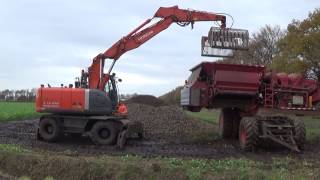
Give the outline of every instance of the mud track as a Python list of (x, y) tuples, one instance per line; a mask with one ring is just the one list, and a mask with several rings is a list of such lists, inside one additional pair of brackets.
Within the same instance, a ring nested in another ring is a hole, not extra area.
[(59, 153), (66, 154), (73, 156), (86, 155), (125, 155), (123, 154), (139, 155), (145, 157), (152, 157), (156, 156), (171, 157), (196, 158), (210, 158), (219, 159), (231, 157), (237, 158), (244, 157), (265, 161), (271, 160), (271, 157), (276, 157), (287, 156), (288, 154), (298, 158), (302, 158), (318, 160), (320, 159), (320, 154), (318, 151), (320, 147), (320, 142), (313, 144), (307, 144), (305, 151), (301, 154), (292, 153), (289, 151), (282, 148), (277, 150), (265, 149), (259, 149), (253, 153), (244, 153), (240, 151), (236, 141), (232, 140), (225, 140), (219, 139), (204, 144), (196, 144), (174, 143), (161, 140), (151, 140), (145, 139), (141, 140), (129, 139), (126, 148), (120, 151), (115, 146), (104, 146), (94, 145), (89, 138), (85, 137), (65, 136), (67, 137), (57, 143), (49, 143), (36, 140), (35, 134), (37, 122), (37, 120), (26, 120), (22, 121), (10, 122), (0, 124), (0, 143), (17, 144), (35, 151), (51, 151)]

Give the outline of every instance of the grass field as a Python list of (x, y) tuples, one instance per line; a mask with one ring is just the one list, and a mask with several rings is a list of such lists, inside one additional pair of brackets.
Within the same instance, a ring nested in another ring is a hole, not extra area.
[(202, 120), (206, 122), (211, 123), (217, 125), (218, 125), (219, 121), (219, 110), (208, 110), (204, 109), (200, 112), (193, 112), (185, 111), (188, 115), (197, 119)]
[(16, 120), (23, 120), (38, 117), (39, 115), (35, 110), (34, 103), (28, 102), (0, 102), (0, 122)]
[(167, 158), (162, 157), (148, 158), (143, 158), (139, 156), (126, 155), (120, 156), (110, 156), (106, 155), (90, 156), (74, 156), (65, 154), (49, 152), (36, 152), (29, 150), (17, 145), (12, 145), (0, 144), (0, 172), (30, 179), (126, 179), (172, 179), (176, 180), (185, 179), (243, 179), (258, 179), (280, 180), (291, 179), (318, 179), (320, 170), (316, 163), (307, 161), (302, 159), (295, 159), (289, 156), (278, 158), (271, 158), (269, 162), (262, 162), (247, 158), (229, 158), (218, 160)]

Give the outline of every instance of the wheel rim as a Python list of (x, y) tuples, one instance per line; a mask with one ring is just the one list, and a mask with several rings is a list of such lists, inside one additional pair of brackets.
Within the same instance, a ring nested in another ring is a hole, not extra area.
[(107, 139), (110, 135), (111, 134), (109, 130), (105, 128), (101, 129), (99, 132), (99, 136), (103, 139)]
[(46, 126), (45, 129), (48, 134), (53, 134), (54, 130), (54, 129), (53, 125), (50, 124)]
[(219, 119), (219, 127), (220, 131), (222, 131), (223, 125), (224, 124), (223, 119), (223, 115), (221, 115)]
[(242, 145), (246, 144), (247, 138), (247, 133), (245, 129), (243, 128), (241, 128), (240, 137), (241, 144), (244, 144)]

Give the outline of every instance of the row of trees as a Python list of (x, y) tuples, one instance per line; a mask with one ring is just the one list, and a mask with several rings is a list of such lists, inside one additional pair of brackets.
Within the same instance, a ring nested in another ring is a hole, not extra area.
[(267, 25), (259, 30), (258, 32), (253, 34), (250, 40), (249, 47), (249, 51), (239, 51), (234, 53), (234, 58), (226, 58), (222, 61), (233, 63), (256, 64), (261, 65), (265, 65), (269, 68), (274, 69), (278, 71), (290, 73), (301, 73), (310, 78), (317, 79), (320, 83), (320, 9), (316, 9), (310, 13), (308, 17), (302, 21), (294, 20), (288, 25), (286, 30), (281, 30), (280, 26), (273, 26)]
[(6, 89), (2, 91), (0, 91), (0, 101), (34, 101), (36, 96), (36, 89), (31, 89), (13, 90)]
[(167, 104), (172, 104), (179, 105), (180, 103), (180, 97), (181, 97), (180, 93), (183, 87), (181, 86), (179, 86), (177, 87), (171, 91), (159, 97), (162, 100)]
[[(36, 88), (32, 89), (28, 89), (16, 90), (11, 90), (7, 89), (2, 91), (0, 91), (0, 101), (35, 101), (36, 93)], [(139, 95), (135, 93), (133, 94), (120, 94), (120, 96), (119, 98), (123, 101), (127, 100), (134, 96), (135, 96)]]

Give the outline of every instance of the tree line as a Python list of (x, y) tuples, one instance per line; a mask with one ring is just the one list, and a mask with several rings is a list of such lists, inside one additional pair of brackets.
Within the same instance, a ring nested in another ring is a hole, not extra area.
[(305, 77), (318, 80), (320, 83), (320, 8), (316, 8), (313, 12), (310, 12), (307, 18), (301, 21), (299, 20), (294, 20), (287, 26), (286, 30), (282, 30), (278, 25), (273, 26), (269, 25), (266, 25), (257, 32), (252, 35), (249, 42), (249, 51), (236, 51), (233, 58), (225, 58), (220, 60), (229, 63), (237, 63), (248, 64), (265, 65), (267, 68), (275, 70), (279, 72), (294, 73), (299, 73), (304, 75)]
[(0, 91), (0, 101), (15, 101), (26, 102), (30, 102), (35, 101), (36, 95), (36, 88), (32, 88), (34, 89), (27, 89), (15, 90), (11, 90), (7, 89)]
[[(10, 101), (29, 102), (34, 102), (36, 97), (36, 93), (37, 89), (35, 88), (31, 89), (12, 90), (6, 89), (1, 91), (0, 89), (0, 101)], [(121, 94), (120, 93), (119, 98), (121, 101), (125, 101), (133, 97), (139, 95), (136, 93), (132, 94)]]

